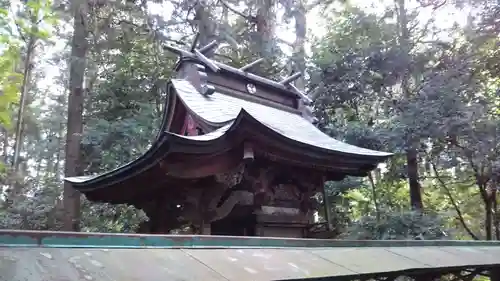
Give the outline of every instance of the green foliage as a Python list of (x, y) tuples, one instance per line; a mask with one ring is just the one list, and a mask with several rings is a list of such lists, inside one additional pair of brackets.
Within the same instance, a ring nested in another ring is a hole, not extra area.
[[(395, 13), (389, 8), (384, 15), (369, 14), (357, 8), (347, 7), (330, 20), (332, 27), (324, 38), (317, 39), (314, 46), (313, 64), (310, 68), (312, 86), (321, 85), (325, 90), (317, 100), (316, 111), (322, 129), (339, 139), (359, 146), (399, 153), (384, 165), (374, 183), (367, 182), (339, 195), (343, 206), (349, 206), (349, 233), (378, 239), (411, 238), (426, 229), (433, 229), (429, 239), (440, 238), (439, 234), (447, 228), (460, 229), (452, 233), (455, 238), (464, 239), (490, 237), (487, 224), (499, 228), (498, 222), (483, 223), (488, 207), (484, 211), (479, 203), (490, 204), (496, 201), (496, 196), (489, 196), (490, 184), (497, 185), (498, 141), (498, 75), (493, 66), (498, 59), (496, 30), (487, 19), (492, 13), (483, 14), (485, 22), (458, 30), (453, 30), (454, 42), (441, 41), (425, 42), (431, 30), (438, 29), (431, 20), (419, 29), (412, 12), (407, 12), (412, 28), (409, 36), (410, 52), (402, 48)], [(405, 149), (418, 142), (419, 182), (423, 192), (426, 214), (418, 216), (409, 212)], [(405, 220), (414, 221), (415, 216), (421, 221), (405, 225)]]
[(21, 58), (20, 54), (21, 44), (14, 36), (11, 29), (12, 25), (11, 15), (7, 9), (2, 8), (0, 11), (0, 90), (2, 94), (0, 96), (0, 126), (7, 128), (11, 127), (10, 108), (11, 104), (16, 102), (18, 98), (19, 90), (23, 78), (21, 74), (17, 72), (16, 68), (20, 62)]
[(441, 227), (444, 223), (441, 217), (435, 214), (423, 214), (419, 212), (397, 212), (390, 211), (381, 213), (378, 218), (374, 216), (365, 216), (351, 226), (347, 230), (342, 236), (347, 239), (364, 240), (426, 240), (449, 239), (450, 235), (445, 228)]
[(92, 105), (85, 114), (85, 134), (83, 142), (86, 162), (99, 164), (99, 171), (95, 165), (90, 166), (88, 172), (109, 171), (117, 166), (132, 161), (145, 152), (149, 144), (153, 141), (159, 127), (163, 106), (166, 82), (173, 64), (171, 57), (162, 52), (156, 52), (155, 45), (143, 40), (127, 42), (126, 51), (118, 49), (118, 54), (108, 56), (108, 62), (115, 67), (100, 73), (96, 73), (96, 80), (93, 91), (95, 92), (87, 102)]
[(0, 96), (0, 125), (6, 128), (10, 128), (11, 124), (11, 111), (10, 113), (11, 104), (17, 102), (18, 100), (19, 89), (22, 82), (22, 74), (17, 73), (15, 69), (20, 60), (20, 49), (19, 45), (11, 41), (7, 38), (0, 38), (1, 43), (4, 47), (0, 56), (0, 90), (2, 94)]
[(82, 231), (101, 232), (107, 233), (111, 232), (118, 233), (134, 233), (141, 222), (147, 220), (146, 216), (142, 211), (138, 211), (131, 206), (102, 204), (96, 205), (84, 199), (82, 209), (84, 216), (82, 219), (83, 224), (82, 227)]
[(49, 39), (51, 35), (51, 28), (57, 24), (58, 18), (52, 7), (52, 1), (46, 0), (29, 0), (24, 2), (22, 9), (18, 12), (18, 16), (16, 17), (14, 22), (18, 29), (19, 34), (24, 40), (28, 40), (28, 38)]
[[(158, 132), (164, 107), (166, 84), (175, 62), (172, 55), (162, 51), (156, 38), (145, 32), (141, 25), (123, 24), (109, 26), (107, 30), (101, 30), (100, 36), (94, 38), (93, 47), (89, 55), (88, 77), (92, 84), (87, 90), (92, 93), (86, 100), (87, 107), (84, 113), (84, 133), (82, 141), (82, 159), (85, 167), (84, 174), (92, 174), (106, 172), (136, 159), (147, 150)], [(82, 227), (86, 230), (112, 232), (134, 232), (140, 222), (147, 219), (142, 212), (130, 206), (117, 206), (94, 204), (85, 201), (82, 210)], [(124, 18), (111, 12), (110, 17), (118, 22)], [(138, 13), (133, 7), (128, 7), (130, 13)], [(147, 21), (140, 15), (136, 15), (137, 19)]]

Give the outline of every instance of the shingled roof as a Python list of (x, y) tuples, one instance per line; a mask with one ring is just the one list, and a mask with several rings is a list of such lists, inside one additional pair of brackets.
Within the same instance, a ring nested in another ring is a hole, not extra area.
[[(328, 151), (347, 154), (377, 157), (381, 160), (392, 154), (362, 148), (355, 146), (336, 140), (325, 134), (308, 121), (297, 112), (288, 111), (267, 106), (237, 98), (227, 94), (216, 92), (209, 96), (201, 95), (192, 85), (189, 81), (174, 79), (172, 82), (176, 92), (190, 112), (207, 122), (217, 127), (221, 127), (234, 122), (240, 113), (244, 112), (254, 118), (262, 125), (272, 130), (276, 133), (292, 141), (311, 146), (311, 148), (323, 149)], [(222, 131), (211, 135), (210, 138), (219, 137), (228, 128), (224, 128)]]

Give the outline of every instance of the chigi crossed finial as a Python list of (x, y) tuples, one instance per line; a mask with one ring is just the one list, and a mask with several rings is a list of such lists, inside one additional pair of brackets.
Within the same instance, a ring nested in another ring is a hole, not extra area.
[[(222, 63), (213, 60), (207, 57), (206, 53), (218, 47), (218, 44), (215, 40), (202, 47), (198, 48), (196, 47), (199, 42), (199, 33), (197, 33), (192, 43), (189, 51), (184, 50), (170, 45), (164, 45), (164, 49), (176, 54), (182, 58), (189, 58), (199, 62), (205, 67), (209, 68), (213, 72), (218, 73), (221, 68), (231, 72), (239, 74), (256, 81), (262, 83), (275, 87), (290, 91), (297, 95), (305, 105), (309, 105), (313, 102), (311, 98), (296, 87), (293, 83), (295, 81), (303, 75), (298, 72), (294, 73), (279, 82), (248, 72), (253, 68), (264, 61), (264, 59), (260, 58), (250, 63), (245, 65), (238, 69)], [(204, 95), (209, 95), (213, 93), (213, 90), (206, 88), (203, 92)]]

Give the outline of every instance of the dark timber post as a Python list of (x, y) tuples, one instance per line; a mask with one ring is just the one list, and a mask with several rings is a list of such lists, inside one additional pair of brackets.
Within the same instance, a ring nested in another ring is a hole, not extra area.
[(323, 179), (322, 181), (322, 187), (323, 199), (325, 216), (326, 224), (327, 222), (327, 227), (328, 231), (332, 231), (333, 230), (333, 226), (331, 222), (331, 216), (330, 211), (331, 211), (330, 207), (330, 203), (328, 199), (327, 194), (325, 187), (325, 183)]

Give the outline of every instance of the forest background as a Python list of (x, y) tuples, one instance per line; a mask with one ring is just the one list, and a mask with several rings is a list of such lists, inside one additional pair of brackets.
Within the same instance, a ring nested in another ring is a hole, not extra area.
[(273, 78), (284, 77), (293, 70), (305, 74), (295, 85), (311, 94), (319, 128), (337, 139), (368, 148), (392, 152), (396, 155), (365, 178), (349, 178), (341, 182), (328, 182), (326, 199), (331, 203), (332, 222), (339, 237), (355, 239), (473, 239), (500, 240), (499, 186), (500, 182), (500, 5), (496, 1), (404, 0), (367, 1), (313, 0), (83, 0), (67, 2), (63, 0), (1, 0), (0, 5), (0, 177), (2, 188), (0, 199), (0, 229), (71, 230), (113, 232), (134, 232), (140, 222), (147, 219), (141, 211), (129, 206), (90, 203), (63, 182), (63, 177), (104, 172), (133, 160), (147, 150), (157, 132), (165, 98), (165, 87), (177, 58), (162, 48), (165, 43), (183, 47), (189, 45), (196, 32), (201, 32), (201, 45), (214, 39), (223, 44), (212, 58), (235, 66), (241, 66), (258, 58), (265, 58), (258, 73)]

